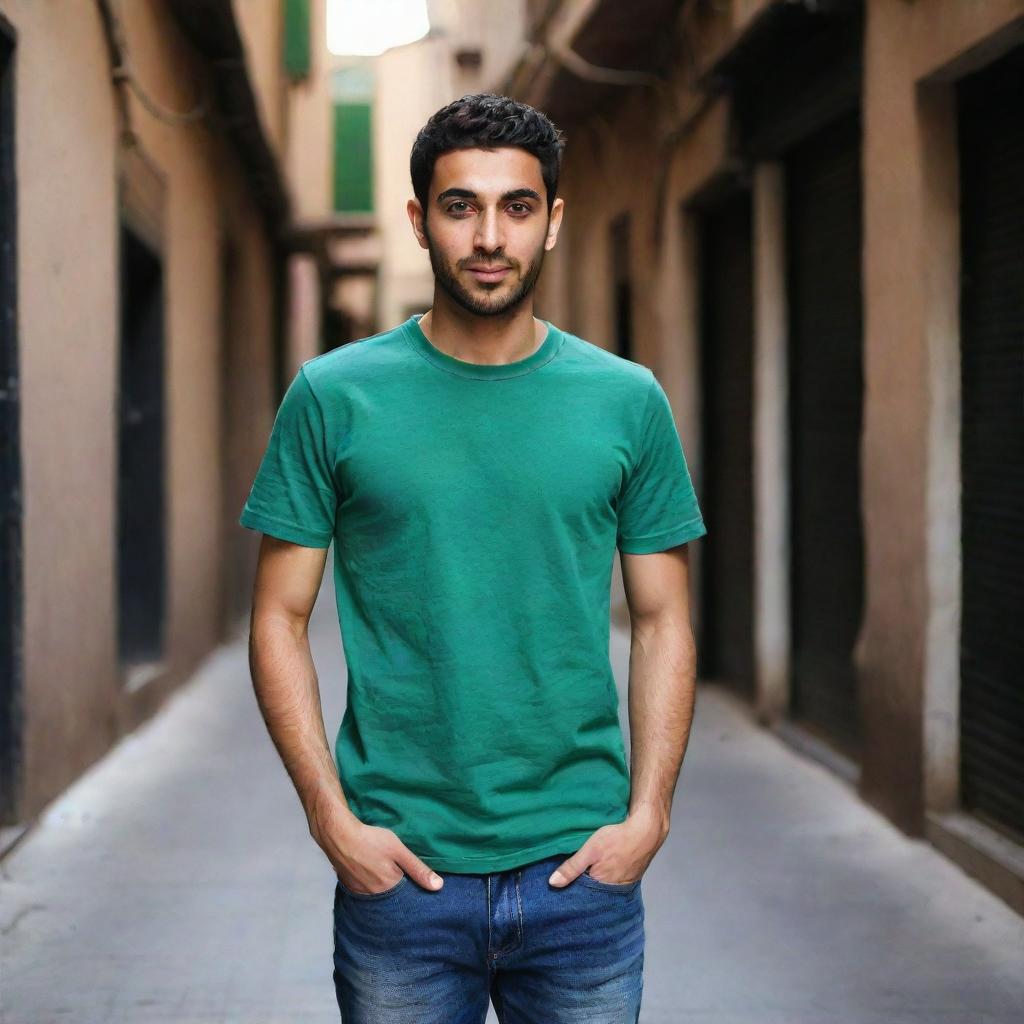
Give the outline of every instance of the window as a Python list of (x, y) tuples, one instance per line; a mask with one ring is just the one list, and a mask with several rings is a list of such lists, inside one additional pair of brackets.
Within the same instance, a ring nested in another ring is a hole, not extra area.
[(368, 66), (358, 65), (337, 70), (332, 79), (332, 91), (334, 130), (334, 209), (340, 212), (373, 212), (372, 98), (373, 94), (372, 70)]

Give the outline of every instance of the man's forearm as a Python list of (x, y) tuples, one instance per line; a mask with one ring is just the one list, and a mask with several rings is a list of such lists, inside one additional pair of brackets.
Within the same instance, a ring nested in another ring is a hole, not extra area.
[(695, 705), (696, 651), (689, 622), (667, 615), (655, 620), (634, 623), (632, 627), (628, 693), (631, 789), (629, 815), (648, 818), (667, 835), (669, 827), (674, 790), (687, 746)]
[(265, 617), (252, 621), (249, 644), (249, 663), (256, 697), (269, 733), (295, 787), (312, 829), (319, 810), (330, 809), (335, 813), (350, 814), (325, 732), (317, 675), (305, 629), (299, 629), (286, 620)]

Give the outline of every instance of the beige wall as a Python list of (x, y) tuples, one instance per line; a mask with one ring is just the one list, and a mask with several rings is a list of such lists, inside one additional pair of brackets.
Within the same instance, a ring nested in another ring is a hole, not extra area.
[(446, 0), (431, 6), (432, 29), (443, 35), (453, 56), (458, 49), (481, 49), (482, 61), (479, 71), (461, 69), (452, 62), (452, 99), (467, 93), (489, 90), (489, 84), (505, 79), (526, 44), (524, 38), (526, 12), (523, 0), (509, 0), (499, 3), (488, 0)]
[[(134, 693), (124, 691), (117, 653), (117, 487), (118, 277), (117, 118), (107, 49), (96, 4), (45, 4), (27, 0), (0, 0), (0, 10), (18, 32), (16, 58), (19, 316), (24, 494), (25, 711), (26, 715), (23, 816), (30, 815), (107, 749), (116, 736), (150, 713), (220, 639), (225, 602), (225, 507), (238, 501), (240, 481), (252, 472), (272, 416), (269, 369), (271, 280), (266, 238), (233, 157), (205, 127), (160, 124), (131, 99), (134, 127), (167, 184), (163, 247), (166, 301), (167, 664), (151, 683)], [(198, 69), (159, 1), (118, 5), (138, 78), (163, 106), (183, 110), (194, 104)], [(234, 235), (239, 256), (233, 309), (221, 309), (220, 240), (223, 230)], [(221, 389), (221, 338), (234, 332), (237, 362), (228, 375), (232, 411), (225, 414)], [(226, 427), (236, 415), (241, 429)]]
[(291, 83), (283, 69), (283, 0), (233, 0), (233, 8), (245, 48), (250, 77), (255, 93), (264, 130), (280, 162), (291, 199), (294, 220), (303, 222), (322, 217), (330, 212), (333, 199), (333, 125), (329, 86), (332, 57), (326, 45), (326, 0), (310, 0), (310, 72), (306, 78)]
[[(18, 342), (21, 380), (24, 576), (25, 774), (30, 806), (104, 751), (118, 729), (112, 715), (89, 722), (82, 708), (108, 706), (116, 683), (112, 673), (115, 615), (112, 585), (115, 452), (113, 422), (116, 380), (116, 245), (114, 137), (116, 126), (108, 76), (95, 73), (108, 63), (95, 5), (79, 5), (59, 12), (51, 5), (7, 1), (0, 8), (18, 32), (16, 56), (16, 170), (18, 181)], [(54, 45), (71, 55), (66, 61), (51, 60)], [(27, 131), (25, 126), (50, 124), (53, 131)]]
[(432, 300), (433, 280), (428, 255), (417, 243), (406, 212), (406, 203), (413, 195), (409, 171), (409, 155), (417, 132), (436, 109), (453, 99), (450, 69), (450, 48), (446, 39), (428, 39), (388, 51), (376, 60), (377, 87), (374, 112), (376, 213), (383, 257), (379, 282), (378, 315), (382, 330), (394, 325), (406, 318), (405, 307), (411, 303), (425, 312)]
[(326, 0), (310, 0), (311, 69), (309, 78), (296, 84), (288, 91), (286, 100), (287, 128), (284, 163), (289, 190), (293, 200), (293, 217), (300, 222), (306, 222), (323, 216), (331, 211), (333, 200), (333, 116), (331, 107), (329, 74), (332, 57), (326, 46)]
[(864, 209), (865, 417), (862, 447), (867, 591), (865, 625), (858, 653), (868, 743), (861, 789), (872, 802), (911, 830), (921, 831), (926, 807), (948, 807), (956, 790), (957, 693), (959, 682), (959, 322), (959, 233), (953, 81), (1024, 40), (1021, 4), (1010, 0), (967, 5), (951, 0), (930, 4), (928, 9), (877, 1), (868, 6), (864, 107)]
[[(269, 142), (279, 156), (283, 153), (286, 140), (286, 107), (283, 101), (285, 79), (282, 62), (283, 9), (282, 0), (232, 0), (232, 7), (246, 54), (249, 76), (255, 93), (262, 123)], [(310, 7), (317, 8), (315, 1)]]

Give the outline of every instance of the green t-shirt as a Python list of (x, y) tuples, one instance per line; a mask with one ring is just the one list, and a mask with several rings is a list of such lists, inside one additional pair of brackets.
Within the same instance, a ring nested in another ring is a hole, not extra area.
[(362, 822), (391, 828), (427, 865), (451, 872), (497, 872), (578, 847), (599, 827), (626, 819), (630, 787), (609, 648), (609, 600), (614, 551), (648, 554), (706, 534), (667, 396), (651, 371), (551, 325), (539, 349), (512, 364), (483, 365), (454, 358), (434, 346), (419, 328), (418, 314), (392, 330), (353, 342), (304, 362), (289, 387), (240, 520), (243, 525), (300, 545), (323, 548), (334, 542), (333, 575), (348, 678), (347, 705), (335, 743), (335, 762), (350, 809)]

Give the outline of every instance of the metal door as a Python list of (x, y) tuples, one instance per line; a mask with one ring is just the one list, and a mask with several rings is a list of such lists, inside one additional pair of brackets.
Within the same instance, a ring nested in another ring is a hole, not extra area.
[(861, 725), (852, 652), (863, 616), (863, 548), (860, 487), (861, 473), (860, 447), (863, 395), (862, 351), (860, 117), (854, 110), (819, 130), (791, 150), (786, 157), (787, 229), (787, 279), (790, 328), (789, 368), (790, 390), (791, 581), (792, 655), (791, 714), (819, 732), (847, 756), (859, 761)]
[(1024, 115), (1024, 46), (987, 69), (964, 80), (959, 89), (962, 269), (961, 306), (962, 400), (961, 411), (962, 561), (961, 687), (961, 793), (963, 805), (996, 826), (1024, 839), (1024, 580)]

